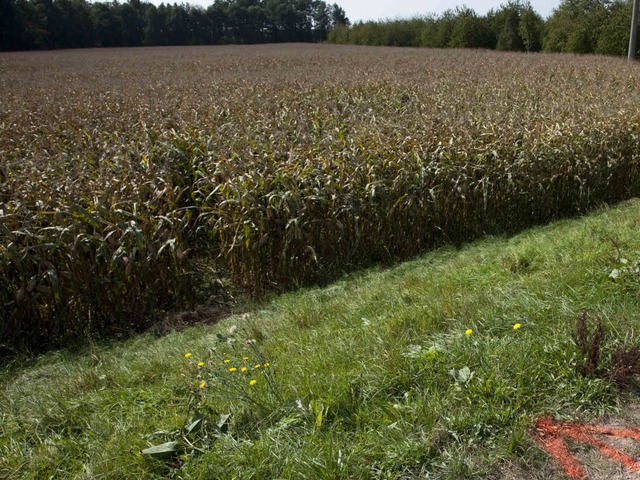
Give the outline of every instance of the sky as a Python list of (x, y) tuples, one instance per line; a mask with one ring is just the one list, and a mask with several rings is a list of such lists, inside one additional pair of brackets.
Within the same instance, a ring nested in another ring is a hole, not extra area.
[[(327, 4), (335, 2), (344, 8), (349, 19), (353, 22), (360, 20), (374, 20), (401, 17), (409, 17), (431, 13), (441, 13), (446, 10), (465, 5), (469, 7), (482, 16), (493, 8), (497, 9), (502, 4), (508, 2), (504, 0), (427, 0), (327, 0)], [(531, 4), (535, 11), (546, 18), (560, 4), (560, 0), (531, 0)]]
[[(328, 3), (338, 3), (345, 11), (348, 17), (352, 22), (393, 18), (409, 18), (413, 16), (431, 13), (441, 13), (446, 10), (465, 5), (473, 9), (476, 13), (483, 15), (493, 8), (497, 9), (502, 4), (508, 2), (504, 0), (380, 0), (324, 0)], [(561, 0), (529, 0), (536, 12), (546, 18), (559, 5)], [(171, 3), (175, 1), (179, 3), (183, 2), (206, 7), (212, 4), (214, 0), (151, 0), (155, 4), (159, 4), (163, 1)]]

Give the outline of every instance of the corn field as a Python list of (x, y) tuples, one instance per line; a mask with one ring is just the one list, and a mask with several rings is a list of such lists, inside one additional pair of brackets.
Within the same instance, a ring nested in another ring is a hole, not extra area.
[(483, 235), (508, 233), (640, 194), (640, 69), (634, 64), (606, 57), (520, 54), (482, 51), (374, 48), (319, 45), (285, 45), (89, 50), (0, 54), (0, 344), (5, 349), (38, 349), (103, 335), (118, 335), (146, 327), (161, 311), (188, 305), (208, 281), (230, 278), (235, 286), (255, 295), (326, 280), (359, 267), (406, 258), (443, 243), (461, 243)]

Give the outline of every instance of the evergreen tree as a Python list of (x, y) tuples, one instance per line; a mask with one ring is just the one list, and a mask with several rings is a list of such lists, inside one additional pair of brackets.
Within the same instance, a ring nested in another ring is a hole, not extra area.
[(536, 13), (530, 5), (528, 5), (521, 11), (518, 27), (518, 32), (525, 50), (529, 52), (536, 51), (540, 51), (542, 48), (542, 42), (544, 27), (544, 21), (540, 15)]
[(59, 48), (155, 45), (183, 45), (227, 43), (296, 42), (324, 41), (332, 29), (340, 27), (346, 28), (350, 23), (344, 10), (336, 4), (328, 4), (321, 0), (216, 0), (206, 10), (183, 3), (163, 3), (158, 6), (138, 0), (89, 3), (89, 0), (0, 0), (0, 50)]

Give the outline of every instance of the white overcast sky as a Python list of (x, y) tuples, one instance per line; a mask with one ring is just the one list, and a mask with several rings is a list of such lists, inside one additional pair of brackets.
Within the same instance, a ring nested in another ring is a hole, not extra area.
[[(457, 6), (465, 6), (469, 7), (479, 14), (483, 15), (493, 8), (498, 9), (502, 3), (508, 3), (504, 0), (387, 0), (370, 1), (365, 0), (324, 0), (328, 3), (337, 3), (344, 8), (349, 19), (353, 22), (360, 20), (374, 20), (401, 17), (409, 17), (431, 13), (441, 13), (448, 9), (453, 9)], [(531, 4), (535, 10), (545, 18), (559, 5), (561, 0), (531, 0)]]
[[(506, 0), (393, 0), (324, 0), (328, 3), (337, 3), (344, 8), (349, 19), (353, 22), (360, 20), (375, 20), (400, 17), (404, 18), (431, 13), (440, 13), (446, 10), (465, 5), (473, 9), (477, 13), (483, 15), (493, 8), (499, 8), (502, 3), (506, 3)], [(531, 0), (531, 4), (535, 10), (545, 18), (559, 5), (561, 0)], [(208, 7), (214, 0), (164, 0), (167, 3), (188, 3)], [(156, 5), (161, 4), (162, 0), (150, 0)]]

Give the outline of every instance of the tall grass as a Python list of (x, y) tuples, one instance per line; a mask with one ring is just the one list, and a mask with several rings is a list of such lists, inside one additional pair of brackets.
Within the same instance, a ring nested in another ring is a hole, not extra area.
[(256, 294), (329, 279), (353, 268), (410, 257), (441, 242), (463, 242), (487, 233), (508, 232), (639, 194), (638, 68), (619, 60), (597, 57), (543, 56), (486, 52), (375, 49), (327, 46), (179, 48), (38, 53), (0, 56), (0, 156), (0, 301), (3, 307), (0, 342), (9, 348), (41, 346), (80, 337), (138, 329), (148, 323), (150, 313), (190, 302), (204, 279), (194, 277), (190, 258), (206, 258), (215, 276), (230, 276), (236, 285)]

